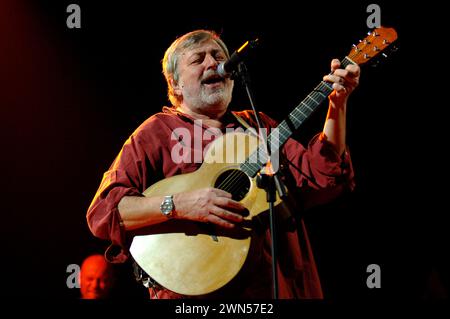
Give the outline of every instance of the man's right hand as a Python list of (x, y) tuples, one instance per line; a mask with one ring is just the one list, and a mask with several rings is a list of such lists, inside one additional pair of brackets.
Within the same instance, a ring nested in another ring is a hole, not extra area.
[(225, 191), (214, 188), (205, 188), (201, 189), (177, 194), (174, 194), (173, 199), (175, 207), (174, 217), (176, 218), (204, 222), (208, 222), (228, 228), (232, 228), (243, 220), (243, 216), (247, 210), (242, 204), (232, 199), (232, 195)]

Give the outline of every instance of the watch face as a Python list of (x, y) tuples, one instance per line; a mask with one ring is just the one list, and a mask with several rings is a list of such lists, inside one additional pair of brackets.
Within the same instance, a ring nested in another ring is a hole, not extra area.
[(162, 209), (166, 212), (169, 211), (171, 211), (173, 206), (172, 205), (170, 202), (165, 202), (163, 205)]
[(170, 216), (173, 210), (174, 206), (171, 198), (166, 198), (161, 205), (161, 207), (160, 207), (163, 214), (167, 216)]

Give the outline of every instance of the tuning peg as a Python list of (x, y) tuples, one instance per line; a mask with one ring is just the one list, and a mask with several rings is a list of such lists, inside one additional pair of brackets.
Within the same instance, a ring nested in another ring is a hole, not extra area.
[(383, 53), (382, 52), (382, 56), (385, 58), (389, 57), (388, 56), (387, 54)]

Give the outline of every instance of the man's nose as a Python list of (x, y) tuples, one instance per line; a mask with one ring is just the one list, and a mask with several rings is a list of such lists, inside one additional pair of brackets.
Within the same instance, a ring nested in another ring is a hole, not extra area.
[(218, 62), (212, 55), (208, 54), (205, 58), (205, 65), (207, 69), (214, 68), (212, 69), (217, 69), (218, 63)]

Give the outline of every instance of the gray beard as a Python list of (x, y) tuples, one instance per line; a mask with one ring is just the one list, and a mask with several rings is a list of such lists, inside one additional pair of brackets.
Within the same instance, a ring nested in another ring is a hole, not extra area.
[(209, 105), (214, 104), (224, 103), (228, 104), (230, 99), (229, 94), (227, 94), (227, 90), (224, 88), (218, 88), (218, 89), (212, 92), (207, 93), (206, 90), (202, 90), (199, 99), (200, 104), (204, 104), (204, 103)]
[(227, 90), (227, 88), (218, 88), (213, 91), (203, 88), (200, 92), (199, 96), (194, 99), (190, 99), (189, 103), (196, 109), (203, 109), (208, 108), (211, 106), (216, 106), (213, 108), (226, 108), (231, 101), (232, 93), (231, 91)]

